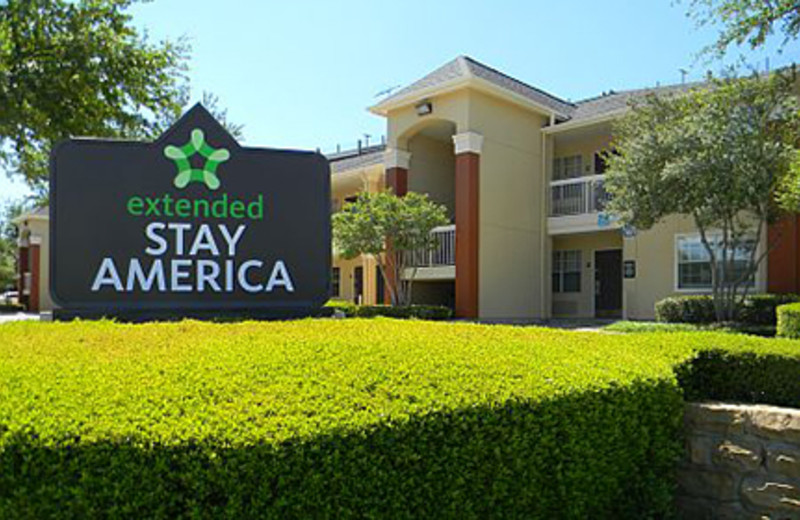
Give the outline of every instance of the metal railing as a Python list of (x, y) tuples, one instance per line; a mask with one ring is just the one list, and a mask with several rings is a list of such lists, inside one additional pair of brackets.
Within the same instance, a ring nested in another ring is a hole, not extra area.
[(602, 212), (609, 199), (609, 194), (604, 188), (602, 175), (591, 176), (550, 182), (550, 216), (563, 216)]
[(455, 265), (455, 224), (451, 225), (434, 228), (431, 233), (438, 239), (437, 247), (428, 251), (416, 251), (411, 254), (411, 258), (409, 262), (409, 266), (414, 267), (426, 267), (449, 266)]

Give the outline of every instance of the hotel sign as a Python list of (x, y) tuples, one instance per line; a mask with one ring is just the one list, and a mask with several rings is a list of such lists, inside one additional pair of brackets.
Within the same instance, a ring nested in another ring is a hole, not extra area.
[(203, 107), (197, 104), (157, 141), (149, 143), (85, 139), (67, 140), (55, 148), (51, 161), (51, 292), (63, 315), (95, 315), (156, 317), (238, 315), (273, 317), (308, 314), (321, 307), (328, 298), (330, 263), (330, 183), (328, 162), (317, 153), (241, 147)]

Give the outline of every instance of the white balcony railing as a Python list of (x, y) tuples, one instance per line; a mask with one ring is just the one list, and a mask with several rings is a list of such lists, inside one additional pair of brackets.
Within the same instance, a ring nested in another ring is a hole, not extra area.
[(603, 175), (598, 175), (550, 182), (550, 216), (554, 217), (601, 212), (610, 197), (603, 186)]
[(409, 263), (410, 267), (428, 267), (451, 266), (455, 266), (455, 225), (449, 225), (438, 227), (433, 229), (432, 233), (438, 240), (437, 247), (429, 251), (416, 251), (411, 253), (412, 257)]

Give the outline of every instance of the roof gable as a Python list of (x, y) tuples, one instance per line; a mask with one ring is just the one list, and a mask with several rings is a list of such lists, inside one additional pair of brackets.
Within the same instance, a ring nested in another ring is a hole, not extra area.
[(419, 97), (436, 93), (437, 89), (442, 89), (471, 82), (485, 82), (504, 91), (513, 96), (517, 96), (547, 111), (565, 118), (569, 117), (575, 109), (574, 105), (549, 93), (520, 81), (466, 56), (459, 56), (425, 76), (384, 99), (376, 105), (371, 108), (372, 112), (385, 114), (389, 109), (404, 103), (412, 103)]

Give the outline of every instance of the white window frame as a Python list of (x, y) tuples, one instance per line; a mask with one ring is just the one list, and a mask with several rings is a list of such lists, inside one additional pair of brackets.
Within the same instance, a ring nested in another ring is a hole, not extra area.
[[(691, 232), (689, 233), (679, 233), (674, 235), (673, 254), (673, 284), (673, 288), (676, 293), (696, 294), (710, 294), (713, 290), (712, 286), (705, 288), (681, 288), (679, 276), (680, 270), (679, 251), (679, 244), (682, 239), (696, 239), (702, 244), (700, 232)], [(761, 270), (759, 266), (753, 276), (753, 282), (751, 288), (757, 292), (761, 285)], [(723, 235), (718, 231), (711, 231), (706, 233), (709, 240), (712, 240)], [(760, 255), (762, 247), (761, 243), (756, 243), (756, 255)], [(746, 238), (754, 241), (755, 237), (751, 235)], [(703, 248), (705, 252), (704, 244)]]
[[(574, 154), (565, 156), (553, 157), (551, 181), (567, 181), (579, 178), (585, 176), (584, 169), (584, 159), (582, 154)], [(557, 164), (561, 164), (567, 160), (574, 160), (577, 158), (578, 165), (578, 174), (572, 177), (565, 177), (557, 178)]]
[[(556, 250), (552, 251), (553, 254), (551, 270), (550, 286), (553, 294), (579, 294), (583, 291), (584, 285), (582, 249), (566, 249), (564, 250)], [(577, 269), (568, 271), (560, 270), (564, 262), (556, 262), (555, 255), (564, 253), (577, 253)], [(579, 275), (578, 282), (579, 286), (577, 291), (572, 290), (568, 291), (564, 290), (564, 278), (566, 274), (573, 274), (576, 273)], [(554, 290), (552, 286), (552, 277), (557, 274), (559, 277), (559, 290)], [(556, 270), (557, 265), (559, 270)]]

